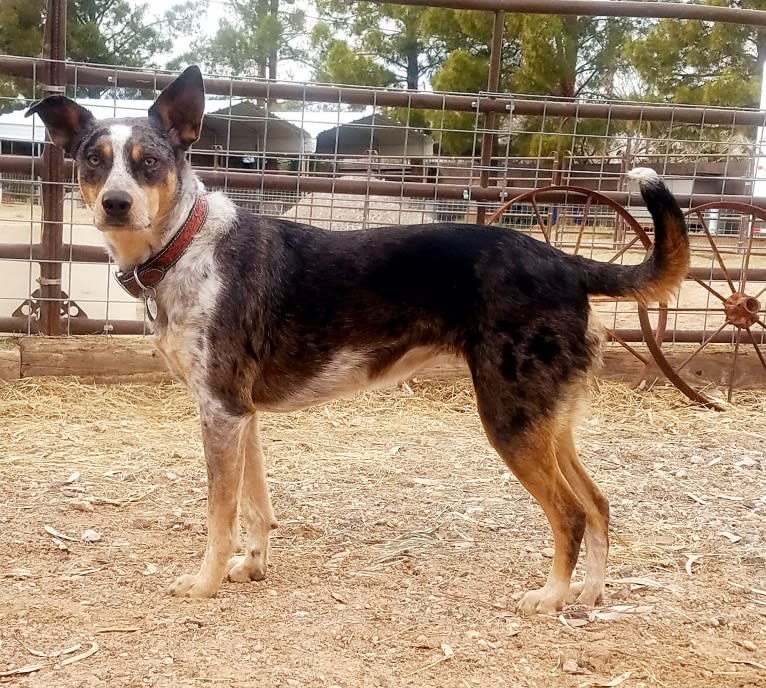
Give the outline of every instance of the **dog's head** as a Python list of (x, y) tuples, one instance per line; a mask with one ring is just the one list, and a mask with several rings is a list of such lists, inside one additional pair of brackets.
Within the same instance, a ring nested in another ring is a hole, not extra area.
[(95, 213), (95, 225), (109, 237), (128, 231), (151, 235), (160, 232), (180, 192), (180, 176), (185, 165), (184, 152), (199, 137), (204, 110), (204, 88), (200, 69), (192, 65), (164, 89), (148, 111), (148, 117), (97, 120), (90, 111), (65, 96), (51, 96), (37, 103), (28, 110), (27, 115), (36, 114), (43, 120), (51, 140), (75, 160), (79, 183), (84, 201)]

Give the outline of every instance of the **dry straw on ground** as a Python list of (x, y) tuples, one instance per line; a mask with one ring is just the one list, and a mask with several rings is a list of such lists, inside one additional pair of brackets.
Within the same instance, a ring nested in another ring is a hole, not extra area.
[[(483, 435), (469, 382), (418, 383), (291, 414), (265, 416), (262, 423), (273, 499), (280, 526), (274, 535), (269, 579), (250, 586), (225, 583), (217, 600), (191, 603), (166, 596), (167, 583), (198, 565), (204, 545), (205, 474), (195, 407), (187, 393), (175, 385), (89, 386), (66, 380), (30, 379), (0, 387), (0, 610), (0, 673), (32, 666), (34, 671), (5, 678), (20, 685), (173, 686), (221, 685), (330, 686), (678, 686), (685, 685), (756, 686), (766, 680), (766, 556), (766, 456), (761, 445), (766, 406), (761, 393), (739, 393), (732, 408), (723, 414), (689, 405), (672, 387), (639, 394), (620, 384), (600, 383), (578, 434), (583, 458), (611, 501), (613, 516), (608, 598), (598, 610), (569, 610), (559, 618), (522, 619), (513, 608), (523, 590), (541, 584), (550, 562), (550, 535), (542, 514), (489, 447)], [(55, 652), (77, 645), (99, 651), (66, 666)]]

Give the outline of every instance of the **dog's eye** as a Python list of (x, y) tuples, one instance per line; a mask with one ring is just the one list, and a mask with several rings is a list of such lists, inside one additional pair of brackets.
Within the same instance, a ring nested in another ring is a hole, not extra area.
[(158, 161), (156, 158), (152, 157), (146, 157), (143, 161), (144, 166), (148, 169), (153, 169), (158, 165)]
[(100, 156), (96, 154), (92, 154), (87, 157), (87, 159), (88, 163), (93, 166), (97, 166), (100, 164), (101, 160)]

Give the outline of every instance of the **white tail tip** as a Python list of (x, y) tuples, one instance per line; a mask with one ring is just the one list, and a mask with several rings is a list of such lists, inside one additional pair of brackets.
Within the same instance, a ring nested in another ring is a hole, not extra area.
[(637, 182), (642, 186), (646, 184), (656, 184), (660, 182), (660, 178), (656, 171), (647, 167), (638, 167), (631, 170), (627, 173), (628, 178)]

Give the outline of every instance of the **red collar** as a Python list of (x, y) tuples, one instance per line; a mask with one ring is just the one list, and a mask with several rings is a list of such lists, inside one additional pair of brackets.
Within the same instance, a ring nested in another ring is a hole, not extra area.
[(130, 272), (117, 271), (115, 275), (119, 283), (128, 293), (137, 298), (146, 292), (153, 289), (162, 280), (169, 269), (178, 261), (190, 244), (206, 220), (208, 212), (208, 204), (204, 195), (197, 195), (194, 205), (186, 221), (170, 241), (160, 252), (143, 263), (137, 266)]

